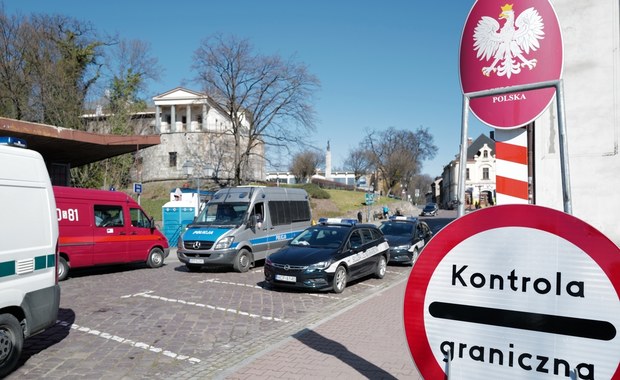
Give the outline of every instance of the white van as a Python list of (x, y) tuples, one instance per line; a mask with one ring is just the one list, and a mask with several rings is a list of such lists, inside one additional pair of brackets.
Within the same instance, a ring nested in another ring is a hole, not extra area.
[(260, 260), (284, 246), (298, 234), (311, 224), (311, 213), (309, 197), (306, 191), (302, 189), (275, 187), (242, 186), (223, 189), (217, 192), (178, 240), (177, 256), (179, 260), (185, 264), (189, 270), (197, 270), (205, 266), (229, 265), (239, 272), (247, 272), (256, 260)]
[(50, 179), (43, 159), (39, 153), (25, 148), (25, 142), (19, 139), (0, 137), (0, 348), (0, 379), (13, 370), (20, 357), (24, 339), (42, 331), (56, 322), (60, 299), (60, 289), (57, 278), (57, 256), (58, 228), (55, 201)]

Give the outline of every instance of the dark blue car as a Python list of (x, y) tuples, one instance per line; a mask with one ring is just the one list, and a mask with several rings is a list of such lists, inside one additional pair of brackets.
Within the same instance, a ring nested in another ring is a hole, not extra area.
[(416, 217), (394, 216), (382, 223), (379, 227), (389, 244), (390, 248), (390, 263), (394, 263), (413, 264), (417, 259), (420, 252), (433, 235), (428, 225)]
[(374, 274), (378, 278), (384, 278), (389, 257), (389, 246), (382, 233), (374, 224), (360, 224), (356, 219), (321, 219), (317, 225), (310, 227), (303, 231), (285, 247), (267, 257), (265, 261), (264, 270), (266, 282), (272, 286), (277, 287), (317, 290), (332, 290), (336, 293), (341, 293), (345, 288), (348, 281)]

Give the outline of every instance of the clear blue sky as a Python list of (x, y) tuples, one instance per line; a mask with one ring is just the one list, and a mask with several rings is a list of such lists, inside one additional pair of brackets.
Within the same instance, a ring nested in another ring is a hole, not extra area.
[[(389, 0), (382, 2), (363, 0), (260, 0), (209, 1), (107, 0), (4, 0), (5, 13), (27, 15), (34, 13), (61, 14), (92, 23), (100, 35), (117, 34), (124, 39), (138, 39), (148, 42), (163, 71), (160, 82), (150, 85), (152, 97), (181, 85), (199, 91), (200, 87), (193, 79), (196, 75), (191, 70), (193, 54), (203, 39), (215, 33), (231, 34), (250, 40), (259, 53), (287, 57), (295, 54), (323, 84), (315, 102), (317, 114), (317, 131), (313, 139), (314, 145), (324, 150), (330, 140), (334, 170), (340, 168), (350, 150), (357, 147), (366, 129), (380, 130), (390, 127), (413, 130), (420, 126), (428, 127), (439, 150), (434, 160), (424, 162), (423, 173), (434, 177), (440, 175), (443, 167), (458, 154), (460, 140), (462, 95), (459, 79), (458, 51), (463, 27), (474, 1), (451, 0), (447, 1)], [(468, 135), (474, 139), (482, 133), (488, 134), (490, 129), (471, 115)]]

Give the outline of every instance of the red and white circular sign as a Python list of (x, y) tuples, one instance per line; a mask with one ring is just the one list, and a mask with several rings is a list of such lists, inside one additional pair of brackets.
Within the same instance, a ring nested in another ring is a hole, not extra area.
[[(462, 90), (464, 94), (513, 86), (530, 84), (561, 79), (563, 64), (563, 47), (560, 26), (553, 7), (548, 0), (523, 0), (508, 3), (504, 0), (478, 0), (472, 8), (465, 24), (460, 44), (460, 75)], [(495, 128), (517, 128), (534, 120), (545, 110), (553, 99), (555, 88), (547, 88), (471, 99), (470, 106), (472, 111), (481, 121)]]
[(443, 379), (449, 371), (450, 379), (486, 378), (491, 379), (528, 378), (620, 379), (620, 249), (610, 240), (585, 222), (559, 211), (534, 205), (506, 205), (483, 209), (464, 216), (449, 224), (428, 243), (412, 270), (407, 285), (404, 303), (404, 322), (408, 344), (416, 365), (424, 379)]

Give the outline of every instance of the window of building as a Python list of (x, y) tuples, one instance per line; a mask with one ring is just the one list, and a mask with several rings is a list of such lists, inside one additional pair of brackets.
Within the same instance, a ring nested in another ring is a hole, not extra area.
[(470, 180), (469, 168), (467, 168), (466, 171), (466, 180)]
[(177, 165), (177, 152), (169, 152), (169, 167), (176, 167)]
[(482, 173), (483, 180), (488, 180), (489, 178), (489, 168), (483, 168)]
[(483, 151), (483, 156), (484, 158), (488, 158), (488, 151), (486, 150)]

